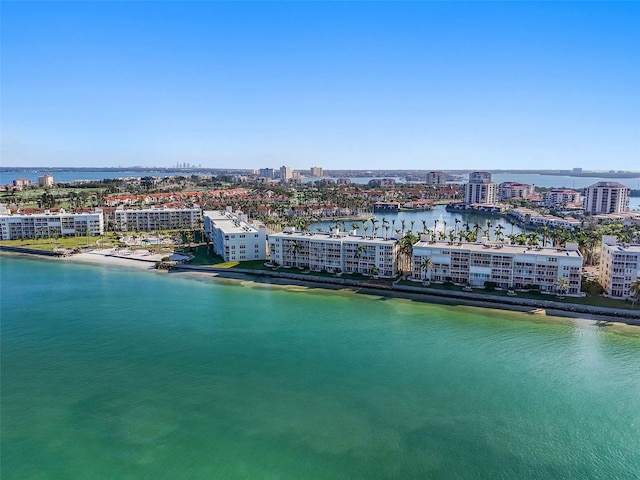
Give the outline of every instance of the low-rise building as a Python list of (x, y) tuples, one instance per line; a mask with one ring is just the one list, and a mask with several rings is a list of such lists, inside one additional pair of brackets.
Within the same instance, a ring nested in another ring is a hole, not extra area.
[(13, 186), (22, 188), (31, 186), (32, 183), (31, 180), (24, 178), (13, 179)]
[(535, 192), (535, 188), (531, 185), (527, 184), (523, 184), (516, 182), (501, 182), (498, 187), (498, 196), (500, 200), (515, 199), (527, 199), (531, 197)]
[(42, 213), (22, 214), (0, 214), (0, 239), (5, 240), (10, 240), (34, 238), (47, 238), (80, 235), (98, 236), (104, 234), (104, 221), (102, 211), (98, 209), (91, 213), (67, 213), (63, 208), (56, 212), (46, 210)]
[(562, 207), (572, 205), (576, 205), (581, 203), (581, 196), (579, 192), (569, 189), (552, 189), (544, 193), (543, 198), (543, 202), (545, 206), (553, 208), (558, 207)]
[(602, 241), (600, 263), (599, 277), (600, 283), (604, 289), (606, 295), (616, 298), (628, 298), (632, 296), (631, 291), (631, 284), (640, 277), (640, 244), (622, 244), (618, 243), (616, 236), (603, 236)]
[(199, 227), (202, 216), (201, 208), (197, 207), (171, 208), (165, 207), (138, 209), (125, 209), (121, 206), (114, 211), (114, 222), (116, 230), (125, 231), (148, 231), (182, 229), (195, 229)]
[(285, 267), (295, 267), (317, 271), (356, 273), (392, 278), (398, 274), (398, 246), (396, 241), (391, 239), (364, 237), (335, 230), (330, 234), (299, 232), (292, 228), (288, 228), (281, 233), (269, 235), (270, 258), (272, 263)]
[(518, 221), (528, 224), (538, 226), (545, 226), (555, 228), (559, 227), (572, 228), (576, 228), (581, 226), (581, 221), (571, 217), (564, 218), (551, 215), (542, 214), (535, 210), (526, 208), (520, 208), (512, 209), (509, 214)]
[(389, 202), (379, 201), (374, 203), (373, 208), (374, 212), (398, 212), (400, 207), (400, 202)]
[(486, 282), (493, 282), (496, 287), (507, 289), (522, 289), (539, 288), (542, 293), (562, 293), (575, 296), (580, 295), (581, 278), (583, 259), (576, 243), (568, 243), (564, 249), (519, 246), (496, 242), (489, 242), (485, 239), (478, 243), (456, 242), (431, 242), (426, 235), (413, 246), (412, 277), (416, 281), (452, 282), (477, 287), (484, 287)]
[(204, 211), (204, 230), (206, 235), (213, 244), (215, 253), (219, 255), (226, 261), (263, 260), (267, 258), (266, 247), (267, 247), (266, 228), (263, 224), (249, 223), (247, 217), (240, 213), (233, 213), (231, 207), (227, 207), (224, 211)]

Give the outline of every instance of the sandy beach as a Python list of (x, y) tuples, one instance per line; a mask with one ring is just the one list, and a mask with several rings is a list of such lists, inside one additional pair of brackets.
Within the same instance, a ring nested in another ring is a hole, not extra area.
[(61, 260), (106, 265), (115, 265), (145, 269), (155, 269), (155, 262), (159, 261), (168, 254), (154, 254), (146, 250), (127, 250), (111, 248), (109, 249), (98, 249), (61, 258)]

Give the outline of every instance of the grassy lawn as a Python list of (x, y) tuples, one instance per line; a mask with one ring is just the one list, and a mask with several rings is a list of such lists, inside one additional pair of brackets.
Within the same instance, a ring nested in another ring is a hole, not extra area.
[(213, 247), (211, 247), (211, 253), (207, 253), (207, 245), (196, 245), (198, 246), (187, 248), (189, 247), (184, 247), (180, 249), (176, 249), (176, 253), (182, 253), (192, 255), (194, 255), (194, 259), (189, 263), (192, 265), (199, 265), (203, 266), (212, 265), (219, 266), (224, 262), (221, 257), (213, 254)]
[(62, 237), (55, 239), (36, 239), (14, 240), (8, 240), (0, 241), (0, 245), (28, 248), (30, 249), (50, 251), (56, 248), (64, 248), (68, 249), (81, 248), (89, 248), (106, 247), (111, 245), (116, 246), (115, 240), (104, 236), (100, 237), (82, 237)]

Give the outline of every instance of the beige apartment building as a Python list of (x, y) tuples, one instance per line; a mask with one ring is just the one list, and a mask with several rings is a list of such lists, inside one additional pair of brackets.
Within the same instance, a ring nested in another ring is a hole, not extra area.
[[(497, 287), (505, 289), (529, 289), (536, 284), (542, 293), (558, 293), (564, 284), (564, 294), (576, 296), (581, 295), (580, 288), (583, 259), (576, 243), (568, 243), (565, 249), (530, 247), (493, 242), (489, 242), (485, 239), (479, 243), (455, 242), (430, 242), (426, 235), (413, 246), (412, 279), (416, 281), (452, 282), (475, 287), (483, 287), (486, 282), (494, 282)], [(425, 268), (425, 259), (429, 259), (431, 263), (430, 268)]]
[(163, 207), (143, 209), (125, 209), (119, 206), (114, 213), (115, 228), (120, 231), (149, 231), (179, 229), (183, 228), (188, 229), (194, 229), (199, 228), (202, 216), (200, 207), (182, 208), (169, 208)]
[(29, 214), (0, 214), (0, 239), (5, 240), (10, 240), (34, 238), (45, 238), (82, 235), (98, 236), (104, 234), (104, 225), (103, 214), (100, 210), (90, 213), (67, 213), (63, 208), (59, 212), (49, 212)]
[(288, 227), (281, 233), (269, 235), (270, 258), (272, 262), (284, 267), (297, 267), (314, 271), (357, 273), (392, 278), (398, 274), (398, 267), (397, 258), (398, 250), (397, 241), (388, 239), (364, 237), (335, 230), (332, 234), (325, 234), (305, 232), (297, 232), (292, 228)]
[(616, 236), (603, 236), (601, 250), (599, 278), (600, 283), (604, 289), (607, 296), (624, 299), (631, 296), (631, 286), (632, 282), (640, 278), (640, 244), (624, 244), (618, 243)]

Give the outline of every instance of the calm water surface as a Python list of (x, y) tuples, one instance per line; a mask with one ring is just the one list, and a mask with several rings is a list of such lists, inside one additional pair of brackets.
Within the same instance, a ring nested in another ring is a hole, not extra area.
[(216, 281), (208, 278), (0, 256), (2, 339), (2, 479), (14, 479), (414, 479), (638, 479), (640, 471), (640, 336), (618, 334), (579, 321), (534, 319), (527, 315), (302, 288), (285, 288), (246, 282)]

